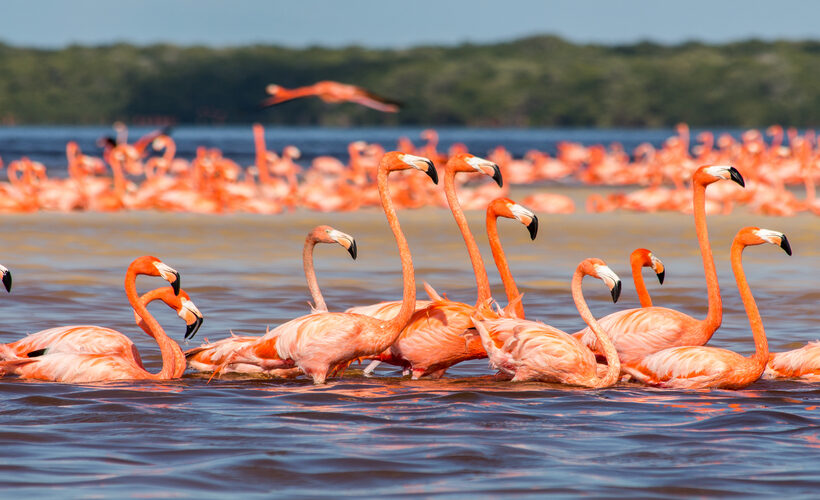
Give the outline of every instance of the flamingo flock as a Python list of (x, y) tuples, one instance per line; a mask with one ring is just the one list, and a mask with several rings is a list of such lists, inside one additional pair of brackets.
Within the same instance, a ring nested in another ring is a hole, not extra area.
[[(455, 174), (490, 177), (501, 188), (505, 169), (494, 161), (462, 151), (435, 159), (398, 150), (381, 154), (374, 173), (378, 199), (399, 251), (402, 282), (401, 299), (333, 313), (323, 299), (313, 267), (313, 247), (318, 243), (340, 244), (355, 260), (358, 249), (354, 237), (328, 226), (317, 226), (307, 236), (303, 251), (304, 272), (314, 303), (308, 312), (258, 336), (230, 336), (183, 352), (147, 310), (146, 304), (158, 299), (176, 311), (186, 324), (185, 339), (193, 337), (202, 322), (202, 315), (180, 286), (180, 274), (154, 256), (136, 258), (126, 270), (125, 291), (138, 325), (159, 344), (163, 368), (156, 375), (146, 370), (132, 341), (123, 334), (104, 327), (83, 325), (52, 328), (0, 347), (0, 374), (47, 381), (81, 383), (114, 380), (167, 380), (181, 377), (187, 369), (209, 373), (212, 380), (228, 373), (252, 373), (277, 378), (307, 377), (318, 385), (345, 374), (352, 363), (370, 361), (363, 374), (373, 378), (380, 363), (396, 365), (412, 378), (441, 378), (452, 365), (471, 359), (487, 358), (499, 378), (520, 381), (537, 381), (588, 388), (607, 388), (622, 381), (658, 387), (694, 389), (710, 388), (743, 389), (763, 377), (820, 381), (820, 345), (816, 342), (786, 353), (769, 353), (763, 322), (741, 263), (744, 248), (768, 243), (777, 246), (791, 256), (791, 247), (784, 233), (755, 227), (740, 228), (731, 246), (731, 265), (749, 321), (755, 348), (751, 357), (706, 345), (722, 324), (721, 294), (707, 229), (708, 202), (725, 203), (720, 197), (743, 199), (724, 186), (751, 189), (739, 168), (712, 163), (696, 168), (690, 176), (690, 202), (707, 285), (708, 311), (705, 319), (696, 319), (683, 312), (653, 305), (641, 275), (642, 267), (650, 267), (663, 284), (666, 267), (649, 249), (636, 249), (630, 258), (635, 286), (640, 291), (641, 306), (596, 318), (585, 300), (581, 285), (585, 276), (601, 280), (616, 303), (624, 284), (605, 262), (594, 257), (581, 260), (571, 277), (571, 297), (588, 328), (572, 334), (531, 318), (539, 311), (527, 310), (510, 271), (497, 229), (498, 217), (514, 220), (525, 226), (533, 240), (538, 234), (538, 219), (533, 210), (502, 196), (486, 201), (486, 228), (495, 264), (504, 284), (506, 306), (491, 296), (487, 272), (462, 207), (468, 201), (478, 204), (477, 190), (489, 183), (474, 188), (458, 187)], [(409, 207), (397, 201), (418, 201), (421, 192), (444, 198), (457, 224), (473, 267), (477, 291), (476, 303), (465, 304), (449, 300), (430, 285), (423, 285), (430, 300), (418, 300), (411, 247), (399, 223), (398, 209)], [(160, 277), (170, 284), (139, 297), (136, 288), (137, 275)], [(299, 186), (286, 181), (283, 197), (298, 201)], [(436, 161), (444, 161), (443, 193), (437, 192)], [(114, 163), (126, 170), (133, 155), (124, 149)], [(9, 270), (0, 266), (4, 288), (11, 292), (12, 280)], [(365, 165), (359, 171), (365, 189), (371, 172)], [(619, 171), (595, 172), (601, 183)], [(88, 162), (76, 153), (75, 162)], [(173, 171), (171, 159), (163, 168)], [(286, 178), (293, 171), (277, 171)], [(160, 134), (152, 142), (168, 137)]]
[[(175, 142), (167, 130), (156, 130), (129, 145), (124, 125), (117, 125), (118, 137), (102, 140), (99, 156), (86, 154), (73, 140), (66, 144), (67, 178), (49, 176), (45, 165), (25, 157), (10, 161), (5, 168), (8, 182), (0, 182), (0, 212), (153, 210), (173, 212), (216, 213), (242, 212), (272, 214), (298, 209), (326, 212), (351, 211), (380, 205), (377, 172), (384, 147), (359, 141), (348, 144), (348, 162), (327, 155), (314, 158), (309, 165), (299, 163), (301, 153), (296, 146), (287, 146), (278, 153), (267, 148), (262, 125), (252, 127), (255, 151), (254, 164), (244, 166), (224, 156), (220, 149), (199, 147), (191, 161), (177, 156)], [(594, 186), (608, 186), (606, 192), (591, 193), (584, 202), (584, 209), (591, 213), (616, 211), (673, 211), (692, 213), (694, 174), (698, 165), (733, 165), (746, 181), (745, 189), (729, 184), (713, 188), (706, 196), (706, 214), (729, 213), (738, 205), (758, 214), (788, 216), (803, 212), (820, 214), (820, 203), (814, 186), (820, 179), (820, 145), (814, 132), (772, 126), (763, 133), (750, 129), (738, 140), (726, 133), (716, 138), (711, 132), (701, 132), (692, 146), (688, 127), (684, 124), (658, 148), (644, 142), (630, 154), (620, 144), (587, 146), (570, 142), (559, 142), (555, 156), (535, 149), (516, 159), (501, 145), (489, 152), (487, 159), (497, 165), (506, 185), (471, 185), (465, 176), (455, 181), (460, 190), (460, 204), (463, 210), (481, 210), (494, 199), (509, 194), (510, 185), (529, 186), (533, 192), (520, 200), (522, 204), (539, 213), (572, 213), (579, 209), (571, 197), (549, 191), (549, 183), (581, 183)], [(397, 174), (392, 181), (393, 202), (397, 208), (450, 207), (448, 195), (410, 174)], [(439, 151), (437, 132), (428, 129), (421, 134), (425, 143), (417, 146), (407, 137), (399, 138), (397, 151), (430, 159), (436, 165), (443, 165), (463, 154), (470, 154), (465, 144), (454, 143), (447, 152)], [(288, 90), (273, 86), (271, 104), (304, 95), (324, 95), (328, 93), (318, 88)]]

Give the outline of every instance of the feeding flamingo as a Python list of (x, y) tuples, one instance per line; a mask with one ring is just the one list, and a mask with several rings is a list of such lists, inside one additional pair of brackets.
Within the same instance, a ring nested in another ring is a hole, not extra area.
[[(55, 328), (36, 333), (20, 341), (4, 346), (4, 355), (11, 355), (16, 358), (0, 362), (0, 370), (27, 378), (68, 383), (82, 383), (119, 380), (167, 380), (181, 376), (185, 368), (184, 356), (178, 344), (170, 339), (137, 295), (136, 286), (136, 275), (160, 276), (170, 283), (173, 295), (181, 294), (179, 273), (152, 256), (144, 256), (133, 261), (126, 272), (125, 287), (128, 300), (141, 322), (140, 326), (158, 342), (162, 357), (162, 369), (156, 375), (145, 370), (134, 344), (120, 332), (103, 327), (83, 325)], [(195, 334), (202, 320), (201, 314), (186, 295), (173, 300), (166, 291), (159, 290), (145, 300), (161, 299), (173, 307), (189, 326), (186, 333), (186, 339)], [(26, 357), (19, 356), (25, 351)]]
[(707, 346), (687, 346), (670, 348), (649, 355), (634, 366), (627, 366), (623, 368), (637, 380), (644, 383), (663, 387), (697, 389), (704, 388), (739, 389), (746, 387), (760, 378), (769, 359), (768, 344), (760, 315), (746, 279), (741, 260), (743, 250), (748, 246), (769, 243), (780, 246), (790, 256), (791, 250), (786, 236), (782, 233), (754, 227), (745, 227), (738, 232), (731, 247), (731, 264), (752, 331), (755, 344), (755, 352), (748, 358), (729, 350)]
[(620, 364), (616, 350), (607, 333), (592, 315), (583, 297), (581, 287), (583, 276), (591, 276), (602, 280), (610, 288), (613, 301), (617, 301), (621, 288), (621, 280), (601, 259), (590, 258), (581, 262), (572, 277), (572, 295), (579, 313), (593, 331), (605, 354), (608, 365), (603, 376), (599, 376), (595, 354), (577, 339), (562, 331), (543, 323), (495, 315), (488, 307), (481, 307), (473, 320), (493, 367), (513, 376), (512, 381), (536, 380), (595, 388), (608, 387), (617, 382), (620, 371)]
[[(620, 311), (609, 315), (599, 320), (601, 325), (609, 334), (617, 349), (622, 366), (635, 364), (649, 354), (671, 347), (683, 345), (702, 345), (706, 343), (721, 324), (722, 312), (722, 305), (715, 266), (709, 241), (705, 215), (705, 187), (720, 180), (731, 180), (743, 186), (743, 179), (737, 170), (728, 166), (702, 166), (693, 174), (693, 203), (696, 232), (701, 252), (707, 285), (708, 299), (708, 311), (705, 320), (699, 320), (673, 309), (658, 307), (646, 307)], [(586, 328), (573, 335), (598, 353), (599, 351), (594, 333), (591, 329)]]
[(427, 173), (434, 182), (438, 181), (435, 169), (431, 161), (425, 158), (394, 151), (385, 154), (380, 163), (377, 178), (383, 208), (397, 243), (401, 260), (403, 287), (403, 298), (402, 305), (396, 316), (387, 321), (353, 313), (315, 312), (290, 321), (269, 332), (258, 341), (244, 345), (225, 360), (222, 366), (215, 370), (215, 375), (232, 365), (258, 365), (263, 373), (272, 370), (297, 367), (313, 379), (314, 384), (323, 384), (330, 373), (346, 367), (355, 359), (380, 353), (394, 342), (413, 313), (415, 302), (415, 282), (412, 260), (407, 242), (400, 227), (389, 191), (387, 179), (390, 172), (414, 168)]

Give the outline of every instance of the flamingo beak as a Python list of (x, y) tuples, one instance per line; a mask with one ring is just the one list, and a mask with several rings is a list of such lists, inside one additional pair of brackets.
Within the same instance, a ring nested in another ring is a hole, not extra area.
[(197, 316), (195, 320), (192, 324), (187, 325), (186, 332), (184, 338), (186, 340), (192, 339), (195, 335), (202, 324), (204, 320), (202, 317)]
[(428, 164), (428, 168), (425, 173), (430, 177), (434, 184), (438, 185), (438, 177), (437, 172), (432, 162), (433, 161), (427, 160)]
[(611, 295), (614, 303), (617, 303), (618, 300), (621, 292), (622, 287), (622, 283), (621, 280), (617, 280), (611, 291)]
[(157, 269), (161, 277), (167, 281), (171, 285), (175, 295), (179, 295), (181, 284), (181, 278), (179, 273), (175, 270), (169, 266), (161, 262), (158, 261), (153, 263)]
[(352, 240), (350, 247), (347, 249), (354, 261), (357, 257), (357, 245), (355, 240)]
[(657, 276), (660, 284), (663, 284), (665, 276), (665, 270), (661, 271), (662, 272), (657, 273)]
[(745, 188), (745, 183), (743, 178), (739, 171), (733, 167), (730, 167), (729, 170), (731, 180), (735, 182), (740, 185), (740, 186)]
[(11, 292), (12, 282), (12, 277), (10, 271), (0, 266), (0, 270), (2, 270), (2, 281), (3, 285), (7, 291), (7, 292)]
[(401, 158), (402, 161), (410, 166), (426, 173), (432, 180), (434, 184), (438, 184), (438, 177), (437, 172), (432, 161), (427, 158), (408, 154), (404, 154)]
[(503, 187), (503, 180), (501, 174), (501, 172), (499, 166), (495, 164), (493, 164), (493, 172), (492, 179), (497, 183), (498, 187)]
[(488, 160), (478, 157), (473, 156), (466, 160), (467, 163), (478, 171), (491, 177), (496, 182), (499, 187), (503, 187), (503, 181), (500, 169), (498, 165)]
[(531, 223), (527, 226), (531, 239), (531, 240), (535, 240), (536, 236), (537, 236), (538, 226), (538, 221), (537, 216), (533, 215)]
[[(789, 243), (787, 238), (785, 234), (784, 233), (781, 237), (780, 247), (790, 256), (792, 255), (792, 251)], [(5, 282), (5, 275), (4, 277), (4, 284)], [(9, 288), (10, 286), (10, 280), (9, 282)]]

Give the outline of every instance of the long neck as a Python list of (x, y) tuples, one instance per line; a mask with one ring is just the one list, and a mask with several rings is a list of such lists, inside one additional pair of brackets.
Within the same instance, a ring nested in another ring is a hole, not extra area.
[(390, 227), (396, 240), (401, 261), (403, 288), (402, 306), (394, 318), (386, 322), (389, 332), (393, 334), (392, 343), (397, 337), (414, 312), (416, 299), (415, 280), (412, 259), (407, 241), (400, 227), (395, 209), (391, 198), (387, 181), (389, 170), (380, 167), (377, 175), (378, 187), (383, 208)]
[(266, 153), (266, 148), (264, 136), (264, 130), (262, 126), (257, 124), (253, 128), (254, 141), (255, 145), (256, 159), (255, 163), (259, 172), (259, 179), (262, 184), (267, 184), (270, 180), (270, 176), (268, 170), (268, 165)]
[(493, 256), (495, 262), (502, 280), (507, 298), (509, 304), (515, 303), (514, 307), (515, 313), (518, 318), (525, 319), (525, 314), (522, 302), (519, 298), (520, 294), (510, 270), (508, 264), (507, 260), (498, 235), (497, 226), (497, 215), (491, 212), (487, 212), (486, 223), (488, 237)]
[(303, 266), (305, 275), (310, 292), (315, 305), (313, 310), (320, 311), (326, 311), (328, 310), (319, 287), (316, 276), (313, 263), (313, 250), (317, 241), (312, 235), (308, 235), (303, 248)]
[(475, 276), (478, 293), (477, 303), (482, 303), (491, 298), (491, 292), (485, 266), (477, 245), (468, 225), (466, 218), (460, 205), (456, 194), (454, 178), (456, 173), (454, 169), (445, 168), (444, 185), (445, 195), (455, 220), (463, 236), (469, 255)]
[(636, 259), (631, 259), (631, 269), (634, 283), (640, 301), (641, 307), (652, 307), (652, 301), (644, 281), (642, 274), (642, 263)]
[(592, 315), (583, 297), (582, 288), (582, 281), (585, 274), (579, 267), (574, 273), (571, 284), (571, 292), (577, 308), (584, 322), (588, 325), (595, 335), (598, 343), (602, 348), (608, 364), (606, 373), (604, 377), (597, 380), (596, 387), (605, 387), (613, 385), (619, 379), (620, 369), (620, 362), (617, 351), (608, 334), (603, 330), (598, 322)]
[(125, 280), (125, 289), (128, 300), (135, 312), (145, 324), (144, 330), (156, 340), (160, 348), (162, 359), (162, 369), (157, 375), (146, 371), (147, 378), (158, 380), (165, 380), (181, 376), (185, 369), (185, 358), (179, 345), (168, 337), (160, 325), (138, 298), (136, 287), (136, 272), (129, 267)]
[(696, 232), (702, 257), (708, 296), (708, 309), (707, 316), (702, 323), (704, 329), (712, 333), (719, 328), (722, 318), (722, 304), (716, 270), (708, 235), (705, 210), (705, 185), (698, 182), (693, 182), (693, 207)]
[(768, 361), (769, 356), (769, 352), (767, 340), (761, 318), (757, 307), (748, 284), (742, 264), (742, 253), (746, 245), (735, 240), (731, 248), (731, 263), (743, 304), (747, 314), (753, 335), (755, 346), (755, 353), (750, 357), (755, 364), (762, 371)]

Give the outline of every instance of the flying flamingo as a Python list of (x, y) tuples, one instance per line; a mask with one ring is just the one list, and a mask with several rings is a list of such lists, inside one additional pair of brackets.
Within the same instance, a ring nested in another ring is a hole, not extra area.
[(649, 355), (636, 365), (624, 367), (626, 371), (636, 379), (644, 383), (663, 387), (697, 389), (704, 388), (741, 389), (761, 378), (769, 358), (768, 344), (760, 315), (746, 279), (741, 260), (743, 250), (747, 246), (769, 243), (780, 246), (790, 256), (791, 250), (786, 236), (782, 233), (754, 227), (745, 227), (738, 232), (731, 247), (731, 263), (740, 293), (751, 327), (755, 344), (755, 353), (748, 358), (729, 350), (707, 346), (686, 346), (669, 348)]
[[(181, 376), (185, 368), (184, 356), (178, 344), (170, 339), (136, 294), (136, 275), (160, 276), (171, 283), (174, 295), (180, 294), (180, 279), (178, 273), (155, 257), (145, 256), (133, 261), (126, 272), (125, 285), (126, 295), (138, 318), (144, 322), (140, 326), (157, 341), (161, 351), (163, 367), (159, 373), (153, 374), (145, 370), (135, 347), (129, 339), (117, 331), (102, 327), (82, 325), (56, 328), (40, 332), (22, 341), (20, 345), (6, 346), (9, 352), (19, 352), (30, 347), (39, 347), (28, 352), (26, 358), (0, 362), (0, 371), (14, 373), (25, 378), (68, 383), (82, 383), (119, 380), (136, 380), (140, 379), (165, 380)], [(156, 297), (171, 300), (173, 309), (179, 307), (179, 314), (189, 324), (186, 337), (193, 335), (201, 322), (201, 314), (187, 298), (181, 297), (177, 303), (160, 290)]]
[(583, 297), (581, 286), (584, 276), (591, 276), (602, 280), (610, 288), (613, 301), (617, 301), (621, 288), (621, 282), (617, 275), (599, 259), (591, 258), (581, 261), (572, 278), (572, 295), (579, 313), (593, 331), (603, 348), (608, 364), (604, 375), (599, 377), (595, 354), (571, 335), (543, 323), (515, 318), (500, 317), (492, 313), (488, 307), (481, 307), (473, 320), (493, 366), (512, 376), (512, 381), (523, 381), (534, 380), (595, 388), (609, 387), (618, 381), (620, 364), (616, 350), (608, 335), (592, 315)]
[[(397, 243), (401, 259), (403, 286), (403, 297), (402, 306), (395, 317), (385, 321), (356, 313), (315, 312), (290, 321), (269, 332), (256, 342), (247, 344), (236, 351), (223, 362), (225, 369), (233, 365), (257, 365), (264, 372), (276, 369), (297, 367), (313, 379), (314, 384), (323, 384), (330, 373), (346, 367), (355, 359), (380, 353), (394, 342), (413, 313), (415, 302), (415, 281), (412, 261), (408, 245), (400, 227), (389, 191), (387, 179), (390, 172), (415, 168), (428, 174), (435, 183), (438, 179), (435, 169), (431, 161), (425, 158), (394, 151), (385, 154), (380, 163), (377, 177), (383, 208)], [(213, 374), (219, 374), (223, 367), (219, 367)]]
[(265, 99), (262, 103), (263, 108), (291, 100), (311, 96), (316, 96), (326, 102), (335, 103), (347, 101), (369, 107), (384, 112), (397, 112), (399, 108), (399, 103), (379, 96), (361, 87), (332, 81), (321, 81), (312, 85), (289, 89), (273, 84), (268, 85), (265, 90), (272, 97)]
[[(318, 225), (307, 235), (303, 248), (303, 265), (305, 276), (313, 301), (311, 312), (327, 312), (328, 310), (317, 281), (313, 260), (313, 251), (316, 243), (338, 243), (350, 253), (351, 257), (355, 260), (357, 255), (357, 246), (354, 237), (326, 225)], [(213, 343), (206, 343), (201, 346), (186, 351), (185, 355), (191, 368), (204, 372), (214, 372), (224, 365), (229, 357), (240, 348), (261, 340), (259, 336), (232, 336)], [(225, 366), (221, 373), (259, 373), (263, 371), (259, 365), (235, 364)], [(301, 370), (292, 368), (273, 371), (270, 375), (289, 378), (300, 374)]]
[[(702, 166), (693, 174), (693, 203), (696, 232), (702, 256), (708, 292), (708, 311), (705, 320), (698, 320), (679, 311), (660, 307), (647, 307), (619, 311), (600, 319), (601, 326), (609, 333), (617, 350), (622, 366), (635, 364), (648, 355), (667, 348), (683, 345), (702, 345), (706, 343), (721, 324), (722, 312), (722, 305), (715, 266), (708, 237), (705, 213), (705, 196), (706, 186), (720, 180), (731, 180), (743, 186), (744, 182), (739, 172), (731, 166)], [(594, 332), (587, 327), (573, 335), (598, 353)]]
[(660, 283), (663, 284), (665, 273), (665, 269), (663, 263), (650, 251), (644, 248), (640, 248), (633, 251), (630, 257), (631, 270), (637, 293), (640, 301), (641, 307), (652, 307), (652, 301), (647, 289), (641, 273), (642, 267), (650, 267), (656, 274)]

